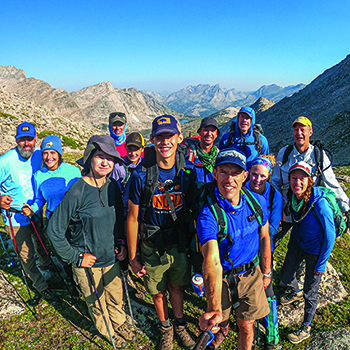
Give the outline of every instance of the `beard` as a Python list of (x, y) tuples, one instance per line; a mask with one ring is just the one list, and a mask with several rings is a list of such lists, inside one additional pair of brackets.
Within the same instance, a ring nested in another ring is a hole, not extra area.
[(17, 145), (17, 149), (22, 158), (29, 159), (31, 157), (35, 150), (35, 146), (29, 146), (32, 148), (29, 150), (24, 150), (21, 146)]

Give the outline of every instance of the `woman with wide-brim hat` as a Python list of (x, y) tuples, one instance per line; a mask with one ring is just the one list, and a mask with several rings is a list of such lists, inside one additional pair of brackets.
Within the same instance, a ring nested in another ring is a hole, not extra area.
[[(289, 340), (294, 344), (299, 343), (311, 336), (311, 323), (316, 311), (318, 300), (318, 292), (322, 276), (325, 273), (327, 262), (331, 254), (336, 238), (336, 229), (333, 210), (327, 199), (323, 189), (315, 186), (311, 172), (311, 167), (306, 163), (301, 161), (292, 165), (289, 169), (289, 179), (290, 187), (288, 191), (288, 201), (285, 209), (287, 215), (291, 214), (293, 225), (287, 253), (282, 270), (281, 277), (281, 285), (288, 287), (285, 295), (281, 297), (281, 304), (285, 305), (304, 298), (305, 302), (304, 313), (304, 320), (299, 330), (288, 335)], [(305, 277), (303, 290), (300, 290), (296, 276), (296, 271), (303, 260), (305, 260)]]
[[(83, 177), (75, 182), (50, 219), (47, 232), (58, 255), (65, 261), (72, 264), (74, 277), (83, 294), (93, 321), (98, 331), (107, 339), (111, 341), (111, 335), (117, 348), (124, 348), (128, 341), (134, 341), (136, 337), (134, 333), (125, 321), (126, 317), (123, 307), (123, 294), (119, 261), (124, 259), (127, 251), (123, 245), (125, 236), (122, 197), (119, 187), (115, 180), (108, 178), (116, 162), (123, 162), (116, 149), (112, 137), (105, 135), (94, 135), (89, 140), (82, 159), (77, 162), (83, 166)], [(101, 304), (101, 308), (94, 287), (96, 287)]]

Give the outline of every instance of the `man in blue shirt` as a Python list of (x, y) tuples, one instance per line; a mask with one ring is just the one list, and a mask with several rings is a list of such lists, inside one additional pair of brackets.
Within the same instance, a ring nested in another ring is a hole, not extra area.
[(256, 129), (256, 120), (254, 108), (248, 107), (242, 107), (239, 112), (236, 121), (231, 123), (231, 130), (223, 135), (220, 141), (219, 148), (221, 150), (231, 148), (238, 150), (244, 153), (247, 159), (247, 170), (249, 171), (251, 163), (259, 154), (269, 154), (269, 147), (267, 138)]
[(10, 150), (0, 157), (0, 175), (1, 195), (0, 204), (6, 233), (12, 238), (12, 234), (10, 224), (10, 219), (12, 224), (19, 255), (25, 272), (32, 281), (34, 286), (45, 300), (56, 301), (57, 297), (48, 286), (43, 276), (36, 265), (35, 258), (35, 253), (37, 254), (42, 269), (48, 269), (50, 265), (50, 261), (33, 229), (29, 219), (22, 212), (10, 213), (11, 219), (7, 218), (7, 210), (12, 208), (20, 212), (24, 203), (32, 203), (34, 198), (33, 183), (33, 173), (39, 169), (42, 162), (41, 151), (35, 147), (36, 141), (36, 134), (34, 125), (27, 122), (20, 124), (17, 128), (16, 140), (17, 146)]
[[(254, 212), (248, 203), (249, 199), (246, 193), (242, 190), (242, 186), (248, 175), (246, 168), (246, 158), (243, 153), (235, 150), (223, 150), (217, 157), (214, 170), (214, 175), (217, 182), (215, 193), (218, 204), (225, 213), (227, 225), (227, 235), (218, 241), (218, 223), (209, 205), (205, 205), (197, 220), (197, 230), (201, 245), (204, 259), (203, 272), (207, 304), (207, 311), (200, 319), (200, 327), (204, 330), (212, 328), (217, 333), (213, 343), (217, 349), (228, 332), (231, 303), (235, 310), (239, 332), (237, 344), (238, 350), (251, 349), (254, 336), (254, 321), (264, 317), (270, 312), (264, 290), (271, 282), (271, 248), (269, 232), (267, 204), (263, 196), (257, 195), (257, 201), (259, 205), (261, 222), (257, 220)], [(259, 250), (261, 255), (261, 271), (259, 265)]]

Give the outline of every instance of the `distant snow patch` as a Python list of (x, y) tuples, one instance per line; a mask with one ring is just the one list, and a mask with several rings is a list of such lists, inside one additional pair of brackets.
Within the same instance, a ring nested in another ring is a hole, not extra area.
[(137, 120), (135, 121), (140, 122), (138, 118), (133, 114), (132, 117), (132, 119)]

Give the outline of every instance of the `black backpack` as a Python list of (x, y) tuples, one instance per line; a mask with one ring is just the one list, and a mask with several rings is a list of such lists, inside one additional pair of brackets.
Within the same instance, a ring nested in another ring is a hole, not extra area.
[[(314, 185), (316, 186), (320, 186), (325, 187), (324, 179), (323, 177), (323, 173), (332, 166), (333, 162), (333, 156), (330, 150), (326, 149), (323, 142), (319, 140), (314, 140), (316, 141), (311, 141), (311, 143), (314, 147), (314, 152), (316, 163), (316, 171), (315, 175), (317, 178)], [(286, 163), (287, 163), (289, 156), (291, 153), (293, 149), (294, 145), (292, 144), (287, 147), (284, 152), (282, 162), (282, 166)], [(330, 163), (325, 169), (324, 166), (324, 151), (328, 157), (330, 161)]]
[(260, 156), (262, 149), (262, 145), (261, 141), (260, 134), (264, 134), (261, 124), (255, 124), (253, 128), (253, 133), (255, 141), (253, 142), (235, 142), (234, 139), (236, 131), (236, 122), (232, 122), (230, 126), (229, 136), (225, 147), (227, 148), (231, 148), (233, 144), (240, 145), (256, 145), (257, 150)]

